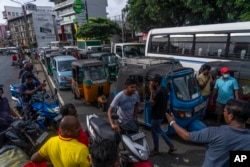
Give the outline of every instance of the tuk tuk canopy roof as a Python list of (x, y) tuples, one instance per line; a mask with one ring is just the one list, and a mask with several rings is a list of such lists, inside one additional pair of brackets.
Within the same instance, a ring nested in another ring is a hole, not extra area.
[(191, 69), (193, 72), (193, 69), (191, 68), (183, 67), (175, 60), (170, 61), (168, 62), (164, 62), (166, 63), (148, 65), (144, 66), (139, 64), (129, 64), (122, 66), (119, 68), (117, 84), (116, 90), (119, 91), (120, 91), (124, 88), (124, 84), (127, 78), (129, 78), (129, 76), (141, 76), (146, 78), (153, 75), (158, 74), (162, 76), (162, 77), (166, 77), (179, 71), (187, 69)]
[(46, 57), (52, 57), (57, 56), (61, 56), (65, 55), (61, 52), (58, 51), (54, 52), (50, 53), (52, 54), (46, 54)]
[(99, 58), (103, 56), (115, 56), (115, 54), (114, 53), (106, 52), (98, 52), (96, 53), (91, 53), (91, 58)]
[(73, 62), (72, 62), (71, 66), (74, 67), (81, 67), (96, 66), (102, 66), (108, 64), (104, 62), (96, 59), (84, 59), (82, 60), (77, 60)]

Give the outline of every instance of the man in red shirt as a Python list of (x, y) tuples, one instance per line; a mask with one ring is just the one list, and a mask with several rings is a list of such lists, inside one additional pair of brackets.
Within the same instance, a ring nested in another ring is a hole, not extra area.
[(17, 58), (16, 54), (13, 54), (12, 57), (12, 66), (14, 66), (17, 62)]
[[(72, 103), (69, 103), (65, 104), (65, 105), (61, 107), (60, 111), (63, 117), (69, 115), (78, 117), (77, 116), (77, 111), (75, 107)], [(80, 143), (84, 144), (88, 147), (89, 144), (88, 137), (87, 133), (82, 129), (79, 133), (79, 135), (77, 139)]]

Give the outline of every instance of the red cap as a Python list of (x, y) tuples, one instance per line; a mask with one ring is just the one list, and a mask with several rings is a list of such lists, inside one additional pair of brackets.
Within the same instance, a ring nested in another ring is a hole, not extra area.
[(221, 73), (225, 73), (229, 72), (229, 69), (226, 67), (222, 67), (220, 70)]

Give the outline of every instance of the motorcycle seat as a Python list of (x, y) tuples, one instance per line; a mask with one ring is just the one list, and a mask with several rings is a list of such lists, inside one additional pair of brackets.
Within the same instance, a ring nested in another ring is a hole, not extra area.
[(112, 129), (109, 123), (102, 119), (98, 118), (93, 118), (90, 120), (90, 124), (93, 128), (93, 129), (101, 139), (108, 139), (116, 141), (116, 132), (112, 130)]

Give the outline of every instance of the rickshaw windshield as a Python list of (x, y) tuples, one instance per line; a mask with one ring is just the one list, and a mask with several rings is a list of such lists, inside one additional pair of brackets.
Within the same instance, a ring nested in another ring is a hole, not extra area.
[(71, 71), (71, 65), (72, 61), (59, 61), (58, 64), (58, 71), (62, 72), (65, 71)]
[[(106, 79), (107, 75), (106, 77), (106, 71), (104, 67), (100, 66), (101, 67), (90, 67), (89, 70), (89, 75), (90, 73), (89, 77), (92, 81)], [(86, 78), (86, 73), (85, 76)]]
[(115, 64), (117, 60), (116, 57), (117, 56), (112, 55), (108, 55), (110, 56), (104, 56), (102, 57), (102, 61), (104, 61), (106, 63), (111, 64)]
[(193, 74), (189, 74), (191, 75), (182, 76), (182, 77), (175, 78), (173, 84), (174, 82), (174, 88), (176, 95), (179, 100), (188, 101), (190, 101), (199, 97), (200, 93), (196, 79)]

